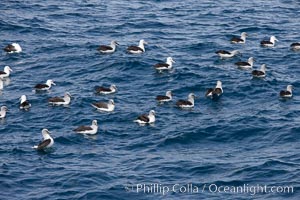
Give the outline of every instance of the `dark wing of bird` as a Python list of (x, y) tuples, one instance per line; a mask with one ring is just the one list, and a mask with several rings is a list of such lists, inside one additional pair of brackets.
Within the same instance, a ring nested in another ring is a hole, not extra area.
[(24, 108), (29, 106), (31, 104), (27, 101), (25, 101), (19, 105), (22, 107), (24, 107)]
[(59, 97), (52, 97), (54, 98), (49, 98), (48, 102), (52, 103), (65, 102), (63, 98)]
[(300, 43), (298, 41), (297, 43), (293, 43), (289, 46), (292, 47), (300, 47)]
[(49, 87), (47, 84), (38, 84), (33, 88), (37, 89), (41, 89)]
[(157, 101), (167, 100), (171, 99), (167, 96), (161, 95), (158, 95), (156, 98)]
[(142, 51), (143, 53), (143, 49), (137, 46), (129, 46), (127, 49), (127, 51)]
[(251, 66), (248, 62), (240, 61), (241, 62), (236, 62), (235, 65), (240, 66)]
[(252, 73), (253, 76), (263, 76), (265, 73), (259, 70), (253, 70)]
[(283, 90), (281, 91), (280, 92), (280, 96), (284, 97), (283, 96), (291, 95), (292, 94), (288, 91)]
[(231, 53), (229, 51), (223, 50), (219, 50), (214, 53), (219, 54), (226, 54), (230, 55)]
[(96, 102), (98, 103), (93, 103), (94, 106), (100, 108), (108, 108), (108, 104), (105, 102)]
[(212, 88), (208, 88), (210, 89), (207, 89), (205, 96), (207, 96), (215, 90)]
[(89, 126), (79, 126), (78, 128), (74, 129), (75, 132), (79, 132), (91, 130), (93, 129)]
[(231, 42), (236, 43), (243, 42), (245, 41), (239, 38), (235, 38), (237, 37), (233, 38), (232, 37)]
[(157, 68), (168, 68), (169, 66), (169, 64), (165, 63), (157, 63), (159, 64), (155, 64), (154, 67)]
[(176, 103), (177, 106), (187, 105), (191, 105), (193, 104), (189, 101), (185, 100), (178, 100)]
[(4, 51), (8, 52), (15, 51), (16, 51), (15, 47), (12, 45), (11, 44), (7, 45), (4, 49)]
[(97, 50), (100, 51), (105, 51), (112, 50), (114, 49), (110, 46), (102, 45), (98, 47)]
[(100, 93), (101, 92), (111, 92), (111, 89), (109, 88), (104, 87), (100, 86), (98, 87), (96, 87), (96, 92)]
[(49, 139), (47, 139), (43, 141), (38, 145), (37, 150), (41, 150), (48, 146), (51, 142), (51, 140)]
[(149, 116), (145, 114), (140, 116), (136, 119), (138, 120), (145, 121), (143, 122), (148, 122), (151, 120), (147, 117)]
[(273, 43), (269, 41), (261, 41), (260, 44), (263, 45), (272, 45)]
[(3, 71), (0, 71), (0, 75), (2, 75), (7, 74)]

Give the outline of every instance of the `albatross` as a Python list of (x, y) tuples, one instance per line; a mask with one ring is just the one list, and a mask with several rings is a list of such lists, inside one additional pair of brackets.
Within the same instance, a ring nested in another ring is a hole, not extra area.
[(20, 107), (18, 108), (22, 109), (27, 110), (31, 107), (31, 105), (27, 99), (27, 96), (26, 95), (22, 95), (20, 98)]
[(158, 63), (154, 65), (154, 68), (157, 70), (168, 70), (172, 69), (172, 64), (176, 62), (171, 58), (173, 57), (168, 57), (166, 61), (166, 63)]
[(34, 86), (35, 90), (43, 91), (48, 90), (50, 89), (52, 85), (57, 85), (52, 81), (54, 80), (47, 80), (46, 83), (41, 83)]
[(292, 50), (300, 50), (300, 42), (295, 42), (297, 43), (292, 43), (290, 46)]
[(219, 50), (215, 52), (215, 53), (219, 55), (221, 59), (228, 58), (230, 58), (236, 55), (240, 54), (241, 53), (237, 50), (230, 51), (224, 50)]
[(48, 103), (54, 105), (66, 105), (70, 104), (71, 100), (71, 94), (69, 92), (65, 92), (64, 97), (53, 97), (49, 99), (48, 98)]
[(218, 80), (215, 88), (210, 88), (206, 91), (206, 95), (204, 96), (208, 97), (213, 98), (211, 99), (219, 97), (223, 94), (222, 83), (222, 82)]
[(261, 46), (268, 47), (274, 47), (275, 45), (275, 41), (279, 41), (278, 40), (275, 36), (271, 36), (269, 41), (265, 40), (264, 40), (260, 42)]
[(102, 53), (111, 53), (115, 52), (117, 44), (118, 45), (120, 45), (116, 42), (118, 41), (113, 40), (109, 46), (107, 45), (101, 45), (96, 49)]
[(35, 149), (38, 150), (44, 150), (53, 146), (54, 142), (53, 138), (50, 135), (50, 133), (48, 129), (43, 129), (42, 131), (43, 141), (37, 145), (32, 147)]
[(279, 94), (281, 96), (279, 97), (286, 98), (291, 98), (292, 96), (292, 92), (293, 86), (292, 85), (288, 85), (286, 90), (281, 90)]
[(91, 126), (80, 126), (72, 131), (75, 131), (76, 133), (87, 134), (93, 135), (97, 133), (98, 129), (98, 127), (97, 120), (94, 120), (93, 119), (92, 124)]
[(14, 43), (7, 45), (3, 50), (8, 53), (20, 53), (22, 50), (21, 46), (17, 43)]
[(252, 76), (258, 78), (264, 78), (266, 75), (266, 64), (262, 64), (260, 70), (253, 70), (252, 72)]
[(177, 106), (181, 108), (192, 108), (194, 107), (194, 103), (195, 95), (194, 93), (190, 93), (188, 96), (188, 100), (179, 100), (176, 102), (176, 106)]
[(172, 92), (171, 91), (167, 91), (165, 95), (160, 95), (156, 96), (156, 100), (161, 103), (166, 102), (168, 102), (172, 100)]
[(253, 67), (254, 59), (255, 58), (251, 57), (247, 60), (249, 61), (243, 61), (237, 62), (234, 64), (238, 66), (238, 68), (248, 70), (246, 69), (251, 69)]
[(240, 38), (234, 37), (231, 39), (231, 42), (237, 44), (238, 43), (242, 43), (242, 44), (246, 42), (247, 33), (246, 32), (242, 32)]
[(115, 93), (117, 89), (116, 85), (112, 84), (109, 88), (102, 86), (97, 86), (96, 89), (96, 93), (103, 94), (110, 94)]
[(147, 42), (146, 43), (143, 39), (139, 41), (139, 45), (137, 46), (129, 46), (127, 49), (128, 52), (134, 54), (138, 54), (143, 53), (145, 52), (145, 48), (144, 45), (148, 43)]
[(114, 111), (115, 107), (115, 104), (113, 99), (111, 99), (107, 102), (100, 102), (92, 103), (91, 105), (95, 108), (100, 111), (110, 112)]
[(12, 72), (12, 70), (9, 66), (5, 66), (3, 71), (0, 71), (0, 78), (4, 79), (2, 78), (8, 78), (10, 76), (10, 72)]
[(141, 124), (150, 124), (155, 122), (155, 114), (156, 114), (154, 110), (150, 110), (149, 114), (148, 115), (146, 114), (141, 115), (135, 120), (133, 121), (138, 123)]

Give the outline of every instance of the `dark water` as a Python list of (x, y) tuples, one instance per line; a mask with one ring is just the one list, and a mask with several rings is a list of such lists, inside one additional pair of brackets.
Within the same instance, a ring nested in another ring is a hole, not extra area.
[[(19, 42), (24, 50), (19, 54), (6, 54), (2, 52), (0, 57), (1, 69), (7, 64), (14, 70), (0, 97), (0, 104), (9, 107), (8, 117), (0, 122), (0, 199), (290, 199), (299, 199), (300, 179), (300, 117), (300, 70), (299, 65), (300, 53), (289, 50), (290, 43), (300, 41), (299, 27), (300, 1), (242, 1), (238, 3), (227, 1), (127, 1), (35, 1), (11, 1), (5, 0), (0, 2), (0, 43), (2, 47), (12, 42)], [(185, 98), (192, 91), (198, 96), (193, 111), (184, 111), (174, 108), (174, 104), (156, 105), (155, 95), (164, 94), (166, 90), (173, 90), (175, 100)], [(214, 192), (214, 185), (233, 187), (245, 185), (251, 187), (259, 184), (270, 186), (293, 186), (293, 193), (247, 192), (242, 193), (224, 192)], [(267, 77), (263, 79), (252, 79), (249, 71), (238, 70), (233, 63), (251, 56), (257, 59), (253, 68), (258, 68), (263, 63), (267, 64)], [(55, 141), (54, 148), (48, 153), (35, 152), (31, 147), (41, 141), (41, 128), (49, 128)], [(99, 134), (93, 137), (85, 137), (71, 132), (77, 125), (90, 124), (93, 119), (97, 119), (100, 126)], [(47, 98), (61, 95), (68, 90), (73, 96), (70, 107), (52, 107), (47, 105)], [(139, 115), (152, 109), (156, 110), (157, 118), (155, 125), (141, 127), (131, 121)], [(90, 106), (91, 102), (111, 99), (116, 101), (116, 109), (112, 114), (99, 113)], [(223, 82), (224, 94), (217, 102), (204, 98), (206, 88), (213, 86), (218, 79)], [(170, 55), (176, 62), (172, 71), (167, 73), (156, 73), (152, 67), (155, 63), (163, 61)], [(94, 95), (93, 88), (97, 85), (109, 85), (115, 83), (120, 90), (114, 95), (106, 96)], [(57, 84), (49, 93), (37, 94), (31, 90), (34, 85), (52, 78)], [(149, 42), (143, 55), (128, 55), (125, 50), (128, 45), (137, 44), (141, 38)], [(95, 50), (99, 44), (107, 44), (114, 39), (121, 44), (114, 54), (102, 55)], [(137, 190), (140, 184), (158, 184), (171, 189), (175, 184), (176, 190), (164, 195), (154, 190)], [(214, 53), (218, 49), (240, 50), (243, 56), (221, 61)], [(277, 93), (289, 84), (295, 85), (294, 96), (291, 100), (280, 100)], [(22, 94), (26, 94), (33, 105), (29, 113), (18, 110), (19, 98)], [(275, 34), (279, 41), (274, 48), (260, 48), (259, 41)], [(244, 31), (250, 34), (245, 45), (234, 45), (229, 42), (232, 36), (237, 36)], [(185, 186), (191, 183), (200, 190), (192, 192), (179, 191), (177, 186)]]

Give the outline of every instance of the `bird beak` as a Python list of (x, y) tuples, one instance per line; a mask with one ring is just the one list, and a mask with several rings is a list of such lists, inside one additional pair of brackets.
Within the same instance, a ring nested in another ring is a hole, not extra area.
[(148, 44), (148, 42), (144, 42), (144, 44)]
[(177, 63), (173, 60), (172, 61), (173, 63)]
[(9, 71), (13, 72), (12, 68), (11, 70), (10, 68)]
[(57, 85), (53, 82), (52, 83), (53, 85)]

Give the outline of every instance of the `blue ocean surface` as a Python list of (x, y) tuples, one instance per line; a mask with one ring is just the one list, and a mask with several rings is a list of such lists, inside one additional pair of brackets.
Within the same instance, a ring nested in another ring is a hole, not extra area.
[[(14, 54), (0, 53), (0, 71), (8, 64), (13, 70), (0, 95), (0, 106), (5, 105), (10, 109), (5, 119), (0, 120), (0, 199), (101, 199), (258, 199), (300, 199), (300, 52), (290, 50), (290, 43), (300, 42), (300, 2), (291, 0), (263, 1), (231, 1), (153, 0), (111, 1), (77, 0), (73, 1), (1, 0), (0, 5), (0, 48), (15, 41), (22, 46), (23, 52)], [(240, 70), (233, 64), (238, 61), (245, 61), (251, 56), (255, 58), (254, 69), (258, 69), (263, 64), (267, 64), (267, 77), (262, 79), (253, 79), (250, 71)], [(50, 151), (39, 152), (31, 148), (42, 140), (42, 128), (48, 128), (56, 142)], [(94, 118), (98, 120), (99, 130), (96, 136), (86, 136), (74, 133), (73, 129), (81, 125), (89, 125)], [(73, 96), (70, 106), (48, 106), (47, 99), (54, 96), (62, 96), (66, 90)], [(113, 113), (102, 113), (95, 110), (90, 104), (97, 101), (107, 101), (113, 98), (117, 107)], [(216, 101), (204, 97), (206, 89), (215, 86), (217, 79), (223, 82), (224, 95)], [(139, 115), (147, 113), (152, 109), (156, 111), (156, 122), (152, 125), (140, 126), (132, 121)], [(185, 99), (192, 91), (197, 96), (194, 109), (182, 110), (175, 107), (177, 99)], [(118, 88), (117, 93), (105, 96), (94, 94), (94, 86), (116, 84)], [(137, 44), (141, 38), (148, 42), (145, 53), (138, 55), (127, 54), (126, 47)], [(152, 66), (159, 62), (164, 62), (169, 55), (176, 61), (171, 71), (159, 73)], [(114, 54), (101, 54), (96, 50), (100, 44), (109, 44), (112, 39), (120, 44)], [(36, 94), (33, 88), (35, 84), (44, 82), (50, 78), (57, 84), (48, 92)], [(221, 50), (238, 50), (243, 54), (230, 59), (220, 59), (214, 51)], [(171, 103), (157, 104), (155, 97), (162, 94), (171, 89), (175, 97)], [(284, 100), (279, 98), (279, 91), (285, 89), (288, 84), (294, 85), (293, 98)], [(24, 93), (33, 106), (29, 111), (19, 110), (19, 99)], [(260, 47), (260, 40), (268, 39), (273, 34), (279, 40), (273, 48)], [(243, 32), (248, 32), (246, 44), (230, 44), (232, 36), (238, 36)], [(254, 188), (258, 186), (269, 187), (264, 191)], [(232, 191), (238, 187), (245, 188), (239, 192)], [(287, 186), (292, 187), (289, 191), (285, 190)], [(270, 192), (272, 186), (277, 189)]]

